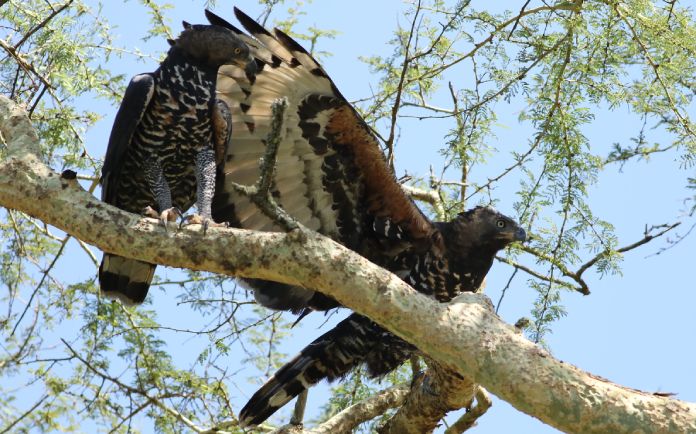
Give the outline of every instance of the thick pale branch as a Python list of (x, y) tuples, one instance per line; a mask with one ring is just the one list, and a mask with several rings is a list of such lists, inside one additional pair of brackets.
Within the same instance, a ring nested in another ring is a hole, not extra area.
[(563, 431), (578, 432), (696, 432), (696, 405), (619, 386), (555, 359), (547, 352), (528, 341), (499, 319), (480, 295), (465, 294), (446, 304), (441, 304), (415, 291), (398, 278), (334, 242), (314, 233), (257, 233), (242, 230), (212, 228), (205, 235), (194, 228), (168, 234), (154, 221), (124, 212), (99, 201), (81, 188), (75, 179), (62, 177), (45, 166), (32, 152), (39, 145), (25, 138), (36, 138), (27, 121), (20, 119), (12, 102), (0, 96), (0, 131), (7, 144), (0, 162), (0, 205), (22, 211), (108, 252), (161, 264), (240, 276), (268, 279), (315, 288), (334, 297), (344, 305), (370, 318), (418, 347), (433, 360), (473, 380), (517, 408)]
[(332, 434), (346, 432), (352, 432), (352, 429), (361, 423), (370, 420), (383, 414), (390, 408), (400, 407), (408, 395), (409, 389), (404, 386), (395, 386), (384, 390), (364, 400), (345, 409), (311, 431), (314, 433), (321, 433)]
[(300, 434), (347, 434), (352, 432), (355, 427), (364, 422), (368, 421), (385, 413), (388, 409), (397, 407), (403, 404), (404, 401), (409, 393), (409, 387), (403, 386), (394, 386), (381, 391), (345, 409), (314, 428), (309, 429), (305, 428), (300, 425), (289, 424), (269, 433), (272, 434), (283, 434), (287, 433)]
[(465, 414), (446, 430), (444, 434), (459, 434), (476, 425), (476, 421), (492, 406), (492, 402), (486, 390), (478, 386), (475, 394), (476, 402), (476, 406), (469, 406)]

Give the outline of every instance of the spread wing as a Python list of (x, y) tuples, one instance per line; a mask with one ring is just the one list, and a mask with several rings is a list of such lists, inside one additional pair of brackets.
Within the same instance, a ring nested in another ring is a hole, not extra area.
[[(229, 183), (254, 184), (260, 175), (259, 161), (265, 150), (264, 140), (270, 131), (271, 105), (275, 99), (284, 97), (288, 100), (282, 140), (279, 150), (273, 194), (281, 206), (302, 224), (327, 236), (381, 265), (406, 248), (428, 249), (439, 240), (435, 227), (403, 192), (387, 165), (376, 138), (362, 118), (341, 94), (318, 62), (294, 40), (278, 29), (271, 33), (235, 7), (235, 13), (241, 24), (252, 36), (245, 35), (238, 29), (211, 13), (206, 13), (212, 24), (223, 25), (235, 31), (249, 45), (256, 60), (257, 71), (252, 73), (235, 66), (225, 66), (220, 69), (217, 85), (218, 97), (228, 103), (232, 114), (232, 137), (225, 156), (223, 175), (219, 178), (213, 205), (213, 216), (216, 221), (228, 221), (236, 227), (276, 232), (281, 229), (245, 197), (235, 192)], [(324, 309), (337, 305), (333, 301), (303, 288), (291, 288), (271, 282), (251, 281), (258, 300), (266, 306), (297, 311), (307, 306)]]
[(125, 92), (122, 102), (116, 115), (110, 136), (103, 167), (101, 181), (103, 201), (113, 204), (115, 197), (115, 190), (110, 187), (118, 185), (118, 180), (125, 155), (137, 126), (140, 121), (152, 98), (155, 86), (155, 80), (152, 74), (147, 73), (137, 75), (131, 80)]

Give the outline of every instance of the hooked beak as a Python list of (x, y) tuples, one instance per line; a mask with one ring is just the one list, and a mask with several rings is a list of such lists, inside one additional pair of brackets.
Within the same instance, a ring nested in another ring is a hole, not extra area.
[(256, 59), (252, 56), (250, 56), (244, 68), (245, 74), (249, 77), (255, 76), (257, 74), (258, 70)]
[(515, 233), (514, 237), (514, 241), (524, 242), (527, 239), (526, 232), (522, 227), (519, 227)]
[(256, 61), (254, 57), (250, 55), (247, 59), (235, 59), (230, 63), (244, 70), (247, 76), (248, 77), (255, 76), (258, 70)]

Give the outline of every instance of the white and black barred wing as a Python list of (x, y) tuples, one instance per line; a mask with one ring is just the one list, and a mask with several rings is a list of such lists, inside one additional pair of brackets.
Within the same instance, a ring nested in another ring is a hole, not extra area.
[[(235, 226), (250, 229), (272, 231), (280, 229), (245, 197), (235, 191), (230, 183), (254, 184), (260, 175), (259, 162), (265, 151), (264, 141), (270, 131), (272, 103), (279, 98), (288, 98), (281, 145), (279, 149), (273, 194), (280, 205), (297, 220), (306, 226), (330, 237), (379, 264), (386, 264), (393, 255), (415, 244), (430, 244), (435, 230), (431, 223), (402, 191), (388, 167), (375, 137), (361, 118), (341, 94), (321, 66), (294, 40), (277, 29), (272, 34), (240, 11), (234, 10), (241, 24), (253, 36), (247, 36), (214, 14), (208, 13), (210, 23), (226, 25), (240, 34), (250, 47), (257, 64), (257, 71), (254, 75), (234, 66), (221, 67), (217, 85), (218, 96), (230, 105), (233, 120), (232, 137), (224, 160), (224, 170), (218, 180), (212, 214), (216, 221), (228, 221)], [(291, 292), (283, 285), (254, 281), (257, 299), (266, 306), (297, 311), (309, 306), (320, 309), (335, 306), (335, 302), (305, 289), (295, 287)]]

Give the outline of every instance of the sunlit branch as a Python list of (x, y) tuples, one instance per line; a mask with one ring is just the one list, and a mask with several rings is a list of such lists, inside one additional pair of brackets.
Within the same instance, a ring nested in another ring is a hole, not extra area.
[(404, 192), (414, 199), (425, 202), (429, 204), (434, 208), (437, 215), (441, 218), (444, 216), (444, 207), (442, 201), (440, 197), (435, 190), (423, 189), (404, 184), (402, 184), (401, 187)]
[(476, 404), (467, 408), (465, 414), (460, 417), (457, 421), (445, 430), (444, 434), (460, 434), (469, 429), (475, 426), (478, 419), (485, 414), (492, 405), (491, 398), (485, 389), (479, 386), (477, 388), (475, 396)]

